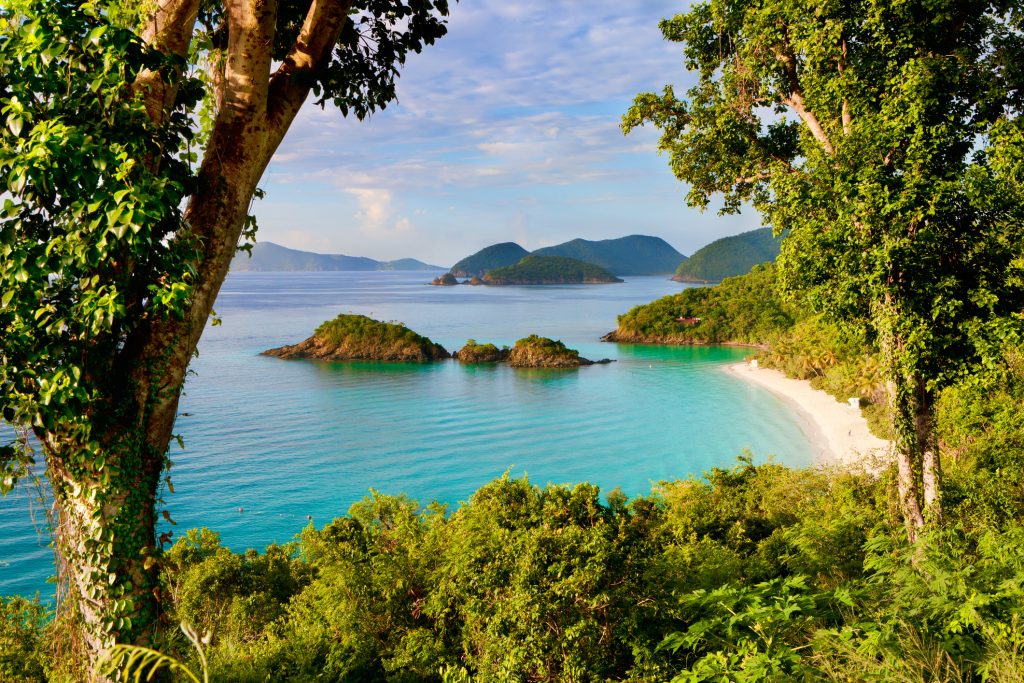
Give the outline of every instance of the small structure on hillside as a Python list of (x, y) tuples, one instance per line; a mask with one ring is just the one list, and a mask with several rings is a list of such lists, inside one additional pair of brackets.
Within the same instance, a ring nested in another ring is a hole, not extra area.
[(698, 317), (682, 316), (677, 318), (675, 322), (688, 326), (696, 325), (702, 322), (702, 318)]

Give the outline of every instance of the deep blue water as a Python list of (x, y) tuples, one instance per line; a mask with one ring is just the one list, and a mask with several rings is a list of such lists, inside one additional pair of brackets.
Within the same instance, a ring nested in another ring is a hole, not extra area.
[[(508, 469), (539, 484), (589, 481), (633, 495), (648, 493), (653, 482), (700, 474), (713, 466), (730, 466), (743, 449), (793, 465), (810, 464), (811, 448), (801, 420), (775, 397), (722, 371), (723, 364), (740, 360), (747, 352), (734, 348), (633, 346), (601, 343), (598, 337), (615, 327), (616, 314), (683, 287), (659, 277), (632, 278), (618, 285), (541, 287), (426, 287), (434, 273), (234, 273), (225, 283), (216, 308), (224, 324), (207, 329), (183, 398), (177, 427), (186, 448), (172, 447), (174, 494), (163, 493), (178, 530), (204, 525), (219, 530), (225, 543), (238, 550), (290, 540), (307, 522), (308, 514), (318, 526), (343, 513), (372, 488), (388, 494), (406, 493), (417, 500), (456, 503)], [(381, 320), (397, 320), (455, 351), (469, 338), (506, 345), (531, 332), (562, 340), (589, 358), (614, 358), (615, 363), (570, 370), (520, 370), (504, 367), (462, 366), (453, 361), (427, 365), (288, 361), (258, 355), (261, 350), (303, 340), (321, 322), (343, 312), (362, 313)], [(53, 565), (47, 537), (36, 532), (29, 515), (29, 491), (0, 500), (0, 594), (44, 592)]]

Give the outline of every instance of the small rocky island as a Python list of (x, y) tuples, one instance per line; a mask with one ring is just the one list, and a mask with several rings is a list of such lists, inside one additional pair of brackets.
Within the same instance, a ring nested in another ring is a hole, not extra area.
[(480, 364), (501, 362), (506, 361), (509, 355), (510, 351), (508, 347), (503, 347), (499, 348), (491, 343), (480, 344), (470, 338), (463, 347), (454, 353), (453, 357), (465, 364)]
[(297, 344), (267, 350), (262, 354), (287, 359), (314, 359), (332, 361), (365, 360), (412, 362), (427, 362), (451, 358), (451, 354), (441, 346), (407, 328), (402, 324), (381, 322), (362, 315), (343, 314), (320, 325), (312, 336)]
[(531, 335), (517, 341), (513, 347), (508, 353), (507, 362), (511, 367), (528, 368), (570, 368), (588, 365), (611, 363), (611, 359), (605, 359), (594, 361), (581, 357), (577, 350), (567, 348), (561, 341), (554, 340), (536, 335)]

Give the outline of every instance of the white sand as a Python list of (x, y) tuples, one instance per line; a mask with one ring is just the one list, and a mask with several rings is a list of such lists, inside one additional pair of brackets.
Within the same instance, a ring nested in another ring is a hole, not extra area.
[(845, 403), (841, 403), (824, 391), (813, 389), (808, 381), (790, 379), (778, 370), (757, 367), (751, 363), (738, 363), (727, 366), (728, 371), (744, 380), (761, 386), (789, 403), (806, 423), (807, 431), (819, 464), (862, 468), (877, 472), (891, 459), (891, 442), (883, 440), (871, 434), (859, 408), (852, 407)]

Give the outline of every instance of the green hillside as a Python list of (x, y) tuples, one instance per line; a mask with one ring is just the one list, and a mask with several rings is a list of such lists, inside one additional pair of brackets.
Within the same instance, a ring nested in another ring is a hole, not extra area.
[(762, 345), (781, 332), (790, 328), (798, 317), (798, 312), (778, 296), (775, 286), (776, 278), (774, 264), (753, 268), (749, 274), (726, 279), (715, 287), (693, 287), (634, 308), (618, 317), (618, 328), (604, 337), (606, 341), (629, 343), (681, 344), (703, 344), (732, 343)]
[(496, 268), (514, 265), (530, 253), (515, 242), (506, 242), (489, 246), (457, 262), (451, 269), (451, 273), (458, 277), (468, 277), (474, 275), (482, 277), (487, 272)]
[(537, 249), (534, 254), (544, 256), (558, 256), (571, 258), (598, 265), (617, 275), (653, 275), (673, 273), (687, 258), (661, 238), (642, 235), (632, 235), (620, 238), (595, 241), (576, 239), (558, 245)]
[(687, 260), (679, 264), (672, 279), (681, 282), (719, 282), (725, 278), (741, 275), (750, 271), (753, 266), (768, 262), (772, 262), (778, 257), (781, 238), (774, 238), (770, 228), (762, 228), (713, 241), (696, 252)]
[(491, 270), (484, 277), (485, 284), (494, 285), (584, 284), (616, 283), (623, 281), (599, 266), (566, 257), (528, 255), (514, 265)]
[(309, 271), (344, 271), (445, 270), (441, 267), (427, 264), (412, 258), (406, 258), (393, 261), (379, 261), (365, 257), (356, 257), (338, 254), (322, 254), (286, 248), (271, 242), (259, 242), (253, 246), (251, 256), (241, 251), (236, 255), (231, 266), (232, 272), (286, 272)]

